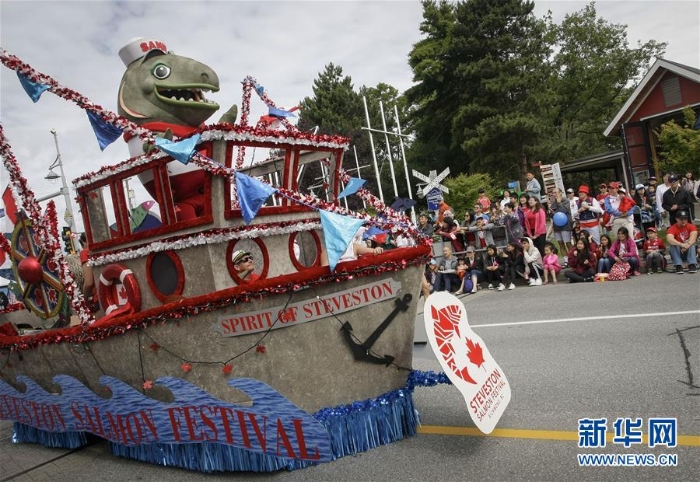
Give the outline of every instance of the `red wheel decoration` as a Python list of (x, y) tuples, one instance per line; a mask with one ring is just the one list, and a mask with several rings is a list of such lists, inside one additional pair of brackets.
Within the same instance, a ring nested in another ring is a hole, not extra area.
[(24, 304), (34, 313), (42, 319), (52, 318), (57, 315), (63, 303), (65, 295), (60, 277), (58, 264), (52, 259), (53, 254), (43, 247), (38, 235), (34, 229), (30, 219), (22, 219), (17, 224), (13, 232), (11, 247), (11, 257), (13, 270), (24, 300)]
[(127, 298), (127, 303), (120, 309), (119, 314), (131, 314), (140, 311), (141, 305), (141, 292), (137, 281), (132, 271), (124, 266), (119, 264), (109, 264), (101, 273), (99, 279), (98, 291), (100, 303), (107, 316), (120, 307), (119, 301), (118, 284), (122, 285), (124, 290), (123, 295)]

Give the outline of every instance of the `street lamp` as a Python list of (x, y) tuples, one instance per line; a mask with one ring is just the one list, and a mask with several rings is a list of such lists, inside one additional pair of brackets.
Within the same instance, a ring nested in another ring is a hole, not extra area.
[[(57, 154), (56, 158), (49, 168), (49, 172), (45, 177), (46, 180), (54, 181), (60, 178), (62, 182), (62, 186), (59, 192), (50, 195), (38, 200), (41, 201), (63, 194), (66, 206), (66, 213), (63, 219), (68, 223), (72, 233), (76, 233), (75, 224), (75, 219), (73, 214), (69, 190), (67, 185), (57, 139), (57, 133), (55, 129), (51, 129), (50, 131), (54, 137)], [(60, 175), (53, 171), (57, 166), (60, 170)]]

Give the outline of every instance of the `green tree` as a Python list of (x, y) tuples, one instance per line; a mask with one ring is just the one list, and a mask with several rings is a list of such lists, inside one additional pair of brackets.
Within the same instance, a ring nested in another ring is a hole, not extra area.
[(470, 210), (478, 198), (478, 189), (484, 188), (488, 197), (493, 201), (498, 191), (496, 184), (491, 176), (486, 173), (480, 173), (469, 175), (462, 173), (457, 176), (445, 179), (443, 184), (450, 190), (449, 194), (445, 195), (445, 200), (453, 209), (457, 219), (461, 220), (459, 213), (463, 214), (466, 210)]
[(518, 0), (469, 0), (453, 4), (424, 1), (424, 22), (421, 28), (427, 37), (415, 45), (408, 58), (414, 73), (414, 79), (420, 83), (406, 93), (408, 100), (417, 105), (416, 115), (423, 118), (415, 121), (417, 140), (435, 149), (437, 155), (451, 156), (440, 160), (459, 172), (488, 171), (499, 177), (512, 177), (525, 169), (524, 160), (544, 129), (539, 112), (542, 101), (540, 91), (547, 77), (545, 63), (549, 50), (545, 37), (546, 30), (544, 21), (536, 19), (532, 13), (533, 2)]
[(549, 69), (551, 74), (547, 90), (548, 102), (543, 105), (543, 113), (550, 127), (546, 135), (541, 138), (535, 149), (536, 158), (545, 163), (571, 160), (609, 150), (620, 148), (620, 139), (604, 137), (603, 132), (606, 126), (630, 95), (635, 85), (642, 77), (652, 59), (663, 55), (666, 44), (651, 40), (632, 48), (628, 46), (626, 25), (614, 24), (598, 17), (594, 2), (579, 11), (565, 16), (561, 24), (556, 25), (548, 18), (548, 38), (555, 46)]
[(683, 110), (684, 123), (680, 125), (672, 120), (662, 125), (657, 133), (658, 139), (662, 146), (658, 166), (661, 171), (682, 173), (689, 172), (697, 172), (700, 156), (700, 130), (692, 128), (696, 122), (697, 113), (689, 106)]

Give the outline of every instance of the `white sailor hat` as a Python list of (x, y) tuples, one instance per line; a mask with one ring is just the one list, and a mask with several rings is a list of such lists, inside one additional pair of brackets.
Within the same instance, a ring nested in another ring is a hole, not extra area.
[(120, 49), (118, 54), (126, 66), (128, 66), (135, 61), (140, 59), (150, 52), (157, 51), (167, 54), (168, 50), (166, 44), (163, 42), (152, 38), (138, 37), (130, 40), (125, 46)]

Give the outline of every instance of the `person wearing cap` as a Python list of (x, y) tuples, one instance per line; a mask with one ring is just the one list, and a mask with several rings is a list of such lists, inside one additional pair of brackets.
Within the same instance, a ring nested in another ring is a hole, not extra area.
[(669, 247), (671, 258), (675, 266), (677, 274), (683, 274), (683, 260), (687, 260), (689, 273), (695, 273), (697, 268), (697, 259), (696, 244), (698, 237), (698, 231), (696, 226), (689, 222), (689, 213), (686, 211), (678, 211), (675, 216), (676, 223), (668, 228), (666, 236), (666, 241)]
[(609, 195), (608, 191), (608, 187), (606, 183), (601, 183), (599, 186), (599, 192), (596, 196), (596, 200), (600, 201), (598, 203), (603, 202), (605, 198)]
[(571, 215), (572, 217), (572, 222), (578, 222), (578, 208), (577, 203), (579, 199), (576, 195), (576, 191), (572, 188), (568, 188), (566, 191), (567, 198), (569, 202)]
[(245, 284), (253, 282), (259, 279), (259, 275), (253, 272), (255, 268), (254, 263), (254, 259), (251, 253), (243, 250), (236, 250), (232, 255), (231, 261), (232, 261), (234, 270), (240, 280), (239, 284)]
[(666, 268), (666, 260), (664, 255), (665, 253), (666, 247), (663, 241), (658, 238), (656, 228), (652, 226), (646, 227), (646, 240), (643, 245), (642, 250), (647, 272), (650, 276), (653, 272), (660, 273)]
[(690, 212), (694, 202), (694, 198), (691, 193), (681, 187), (679, 177), (672, 173), (668, 178), (671, 187), (665, 191), (662, 197), (662, 208), (669, 213), (669, 221), (672, 226), (676, 221), (676, 213), (680, 211), (686, 211)]
[(418, 221), (418, 227), (422, 234), (428, 237), (432, 236), (434, 232), (434, 226), (431, 224), (429, 222), (428, 214), (423, 212), (424, 213), (420, 213)]
[(576, 211), (578, 215), (578, 225), (580, 229), (588, 232), (596, 244), (600, 244), (600, 229), (598, 219), (602, 215), (603, 211), (600, 205), (596, 199), (590, 195), (590, 188), (586, 185), (581, 185), (578, 189), (579, 198), (576, 204)]
[[(617, 237), (617, 232), (620, 227), (625, 227), (629, 233), (634, 233), (634, 225), (633, 214), (630, 208), (633, 207), (633, 201), (626, 194), (626, 192), (619, 182), (613, 181), (607, 184), (610, 194), (605, 200), (604, 205), (605, 210), (610, 216), (612, 221), (609, 233), (612, 239)], [(619, 191), (622, 187), (623, 191)]]

